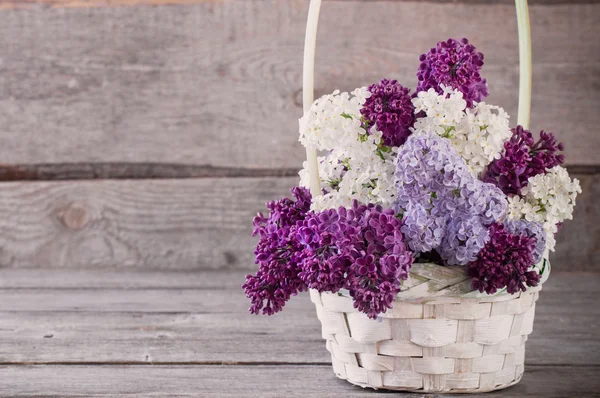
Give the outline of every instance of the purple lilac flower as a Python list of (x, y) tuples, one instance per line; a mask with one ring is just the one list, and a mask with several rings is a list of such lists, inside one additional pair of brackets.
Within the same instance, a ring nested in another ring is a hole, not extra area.
[(395, 147), (401, 146), (405, 142), (407, 137), (411, 134), (410, 127), (412, 127), (414, 122), (414, 106), (411, 101), (410, 90), (404, 87), (395, 80), (382, 79), (380, 83), (371, 85), (368, 89), (372, 95), (365, 102), (361, 110), (361, 113), (366, 121), (367, 132), (374, 123), (377, 129), (383, 133), (382, 138), (384, 145)]
[(466, 212), (481, 217), (482, 224), (487, 226), (496, 221), (504, 218), (507, 212), (508, 202), (505, 194), (499, 188), (492, 184), (483, 182), (472, 176), (472, 180), (463, 185), (460, 189), (460, 195), (455, 196), (455, 201), (458, 207), (462, 209)]
[(246, 280), (242, 287), (251, 302), (250, 312), (256, 314), (262, 313), (267, 315), (271, 315), (281, 310), (290, 297), (300, 291), (306, 290), (306, 286), (299, 276), (300, 269), (298, 265), (303, 258), (302, 253), (303, 247), (295, 238), (296, 224), (307, 216), (310, 209), (311, 197), (309, 191), (304, 188), (296, 187), (291, 190), (295, 200), (285, 198), (267, 203), (267, 207), (270, 211), (269, 217), (265, 217), (260, 213), (255, 217), (253, 235), (259, 235), (260, 239), (255, 250), (256, 262), (259, 266), (258, 272), (254, 275), (247, 275)]
[(372, 318), (389, 309), (395, 296), (400, 290), (400, 280), (406, 279), (413, 260), (412, 254), (407, 248), (400, 230), (401, 224), (392, 209), (383, 209), (372, 204), (365, 206), (355, 201), (352, 208), (348, 209), (342, 207), (311, 214), (298, 223), (297, 239), (304, 247), (303, 255), (304, 259), (300, 264), (301, 271), (298, 275), (307, 286), (322, 291), (337, 291), (342, 288), (347, 288), (354, 300), (354, 306)]
[(507, 195), (519, 193), (522, 187), (526, 186), (529, 178), (536, 175), (544, 173), (549, 169), (564, 162), (564, 155), (557, 152), (564, 150), (564, 145), (558, 142), (552, 133), (540, 132), (540, 139), (535, 143), (532, 133), (521, 126), (511, 129), (513, 136), (504, 145), (505, 150), (501, 158), (493, 161), (489, 166), (483, 180), (496, 185)]
[(537, 222), (532, 222), (525, 220), (505, 220), (504, 224), (508, 232), (512, 234), (524, 235), (530, 238), (535, 238), (536, 240), (535, 246), (533, 252), (533, 263), (536, 264), (542, 260), (545, 249), (547, 236), (542, 224)]
[(537, 286), (541, 276), (531, 268), (534, 263), (533, 253), (536, 242), (536, 238), (525, 235), (512, 234), (501, 223), (493, 223), (489, 229), (490, 238), (485, 246), (479, 253), (476, 260), (468, 264), (467, 270), (472, 279), (473, 288), (485, 293), (492, 294), (505, 287), (509, 293), (513, 294), (520, 290), (525, 291), (527, 286)]
[(399, 209), (406, 209), (409, 204), (422, 204), (431, 207), (430, 201), (437, 199), (441, 200), (450, 197), (458, 189), (473, 180), (468, 167), (465, 162), (456, 151), (449, 140), (443, 138), (434, 133), (412, 135), (400, 149), (397, 158), (397, 165), (395, 175), (398, 194), (396, 205)]
[(489, 239), (489, 234), (486, 227), (481, 222), (481, 218), (477, 216), (466, 214), (462, 214), (449, 220), (443, 242), (438, 249), (438, 252), (448, 265), (463, 265), (473, 261), (477, 258), (477, 255), (485, 245)]
[(449, 86), (462, 92), (469, 107), (475, 102), (480, 102), (488, 95), (487, 82), (480, 75), (484, 57), (467, 39), (463, 38), (459, 41), (452, 39), (440, 42), (427, 53), (420, 56), (421, 63), (417, 72), (418, 82), (417, 92), (424, 91), (433, 88), (441, 95), (443, 91), (441, 85)]
[(406, 236), (412, 250), (416, 252), (428, 252), (438, 247), (441, 243), (445, 235), (448, 215), (442, 215), (438, 216), (432, 215), (423, 205), (409, 205), (403, 215), (403, 224), (401, 228), (402, 233)]
[(301, 271), (298, 275), (308, 286), (321, 292), (325, 291), (336, 292), (345, 286), (346, 276), (352, 263), (352, 259), (349, 254), (339, 248), (339, 244), (345, 240), (344, 234), (354, 227), (345, 217), (341, 217), (337, 210), (329, 209), (318, 213), (313, 213), (303, 221), (299, 222), (298, 228), (297, 239), (304, 248), (303, 254), (304, 258), (300, 265)]
[(506, 196), (492, 184), (484, 183), (472, 176), (468, 167), (449, 141), (433, 133), (428, 133), (410, 137), (400, 149), (397, 160), (396, 178), (397, 200), (395, 204), (396, 211), (403, 213), (403, 224), (401, 229), (409, 246), (413, 251), (421, 253), (437, 250), (447, 264), (456, 264), (465, 265), (474, 259), (489, 237), (486, 227), (504, 217), (507, 209)]

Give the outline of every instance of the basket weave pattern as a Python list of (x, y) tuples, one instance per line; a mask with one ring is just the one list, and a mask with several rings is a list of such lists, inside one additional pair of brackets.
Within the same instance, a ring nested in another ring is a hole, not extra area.
[(521, 379), (524, 369), (525, 342), (532, 329), (536, 302), (541, 286), (516, 294), (481, 295), (471, 292), (470, 281), (462, 268), (444, 267), (431, 264), (414, 264), (408, 280), (403, 283), (403, 288), (392, 308), (382, 315), (380, 320), (372, 320), (355, 309), (351, 298), (343, 294), (310, 292), (311, 299), (316, 306), (318, 317), (322, 324), (322, 335), (331, 354), (334, 372), (340, 378), (359, 386), (395, 390), (430, 392), (482, 392), (504, 388), (516, 383)]

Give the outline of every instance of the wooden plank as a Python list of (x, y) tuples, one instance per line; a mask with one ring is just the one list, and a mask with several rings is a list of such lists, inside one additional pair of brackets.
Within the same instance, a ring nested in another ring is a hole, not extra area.
[(196, 4), (210, 2), (217, 2), (223, 0), (0, 0), (0, 9), (21, 8), (36, 6), (46, 6), (56, 8), (77, 8), (100, 7), (128, 6), (151, 5), (155, 6), (168, 5), (177, 5)]
[(129, 269), (47, 269), (14, 269), (6, 268), (0, 270), (0, 289), (8, 290), (13, 289), (93, 289), (97, 290), (106, 289), (138, 290), (155, 289), (211, 289), (215, 290), (220, 289), (234, 290), (239, 288), (246, 273), (251, 271), (216, 270), (182, 271), (147, 270), (142, 268), (133, 270)]
[[(7, 396), (116, 396), (182, 396), (231, 397), (315, 397), (332, 398), (341, 396), (356, 397), (390, 396), (386, 393), (356, 387), (335, 378), (329, 366), (309, 366), (276, 365), (272, 366), (38, 366), (0, 367), (0, 396)], [(495, 393), (469, 396), (474, 397), (488, 397), (492, 396), (513, 397), (541, 396), (546, 397), (597, 396), (599, 382), (597, 376), (599, 367), (566, 367), (528, 366), (522, 381), (514, 387)], [(409, 398), (426, 398), (432, 395), (397, 393), (393, 396)], [(444, 395), (448, 397), (459, 397), (462, 395)]]
[[(297, 178), (281, 178), (191, 179), (177, 180), (113, 180), (42, 182), (13, 182), (0, 184), (0, 268), (85, 268), (216, 269), (223, 268), (254, 269), (253, 252), (257, 239), (251, 236), (251, 221), (256, 212), (265, 210), (264, 202), (289, 195), (289, 188), (297, 183)], [(596, 243), (600, 240), (600, 203), (596, 199), (600, 193), (600, 174), (590, 175), (575, 175), (581, 179), (583, 191), (578, 201), (573, 221), (567, 221), (559, 233), (557, 250), (551, 257), (554, 270), (598, 270), (600, 265), (600, 249)]]
[(0, 188), (0, 267), (142, 267), (152, 269), (253, 268), (253, 251), (257, 239), (251, 236), (252, 219), (257, 212), (263, 210), (265, 202), (289, 194), (289, 188), (298, 182), (296, 178), (136, 180), (98, 180), (94, 181), (3, 183)]
[[(157, 162), (247, 167), (299, 167), (305, 153), (297, 141), (297, 119), (301, 114), (300, 95), (303, 34), (308, 1), (242, 1), (204, 2), (194, 5), (131, 7), (2, 9), (0, 80), (0, 138), (3, 144), (2, 161), (9, 164), (85, 162)], [(334, 0), (324, 4), (317, 53), (317, 94), (369, 84), (385, 76), (395, 78), (412, 87), (419, 55), (441, 39), (453, 36), (468, 36), (486, 55), (485, 75), (491, 83), (491, 102), (504, 106), (516, 119), (518, 77), (516, 27), (513, 3), (433, 4), (426, 2), (353, 2)], [(600, 135), (595, 134), (600, 118), (597, 108), (600, 70), (598, 62), (600, 27), (596, 22), (599, 4), (532, 5), (531, 11), (535, 66), (532, 128), (556, 130), (569, 149), (568, 162), (597, 164), (595, 149), (600, 145)]]
[[(246, 313), (248, 302), (239, 286), (244, 277), (242, 272), (119, 272), (49, 270), (0, 270), (0, 363), (196, 363), (263, 363), (276, 361), (294, 363), (329, 363), (330, 358), (321, 339), (321, 327), (308, 294), (302, 294), (291, 301), (284, 312), (271, 317), (255, 316)], [(537, 306), (533, 333), (527, 343), (526, 363), (532, 365), (600, 365), (600, 337), (593, 327), (600, 314), (596, 301), (600, 274), (554, 273), (544, 288)]]
[[(0, 9), (9, 8), (21, 8), (39, 5), (58, 8), (65, 7), (75, 7), (79, 8), (96, 7), (126, 6), (143, 5), (170, 5), (179, 4), (183, 5), (188, 4), (197, 4), (207, 2), (225, 1), (223, 0), (0, 0)], [(425, 0), (426, 2), (437, 3), (456, 3), (479, 4), (512, 4), (512, 0)], [(597, 3), (599, 0), (530, 0), (529, 4), (545, 4), (547, 5), (569, 3)], [(361, 0), (370, 2), (391, 1), (399, 2), (402, 1), (415, 1), (413, 0)]]
[[(321, 337), (320, 325), (313, 306), (303, 297), (301, 311), (290, 310), (275, 317), (257, 317), (243, 312), (237, 313), (187, 313), (97, 312), (0, 312), (1, 325), (0, 330), (0, 364), (53, 363), (83, 364), (88, 363), (135, 364), (214, 364), (283, 362), (288, 363), (330, 363), (330, 356)], [(240, 294), (233, 294), (234, 299), (243, 300)], [(203, 292), (196, 292), (199, 297), (207, 297)], [(146, 299), (153, 300), (151, 296), (147, 294)]]

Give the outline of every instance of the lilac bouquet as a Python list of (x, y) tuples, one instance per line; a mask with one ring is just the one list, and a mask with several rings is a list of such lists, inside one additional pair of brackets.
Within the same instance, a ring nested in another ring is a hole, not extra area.
[(512, 294), (538, 284), (540, 280), (540, 264), (555, 245), (554, 235), (564, 220), (571, 219), (577, 195), (581, 190), (577, 179), (572, 180), (562, 166), (564, 145), (551, 133), (541, 132), (538, 138), (521, 126), (510, 128), (509, 117), (502, 108), (483, 102), (488, 93), (487, 81), (481, 75), (484, 57), (467, 39), (440, 42), (419, 58), (416, 89), (414, 93), (394, 80), (383, 79), (378, 83), (346, 93), (336, 91), (317, 100), (300, 120), (300, 142), (307, 147), (315, 148), (323, 155), (318, 158), (321, 194), (313, 198), (307, 189), (309, 177), (306, 163), (300, 173), (301, 185), (292, 189), (293, 199), (284, 198), (267, 204), (270, 214), (266, 217), (260, 214), (254, 219), (254, 234), (260, 237), (255, 251), (258, 273), (247, 276), (243, 288), (251, 301), (250, 312), (270, 315), (281, 310), (290, 297), (309, 288), (324, 292), (344, 291), (353, 298), (355, 308), (373, 318), (390, 308), (414, 262), (433, 262), (445, 266), (464, 266), (472, 281), (472, 288), (491, 295), (504, 290)]

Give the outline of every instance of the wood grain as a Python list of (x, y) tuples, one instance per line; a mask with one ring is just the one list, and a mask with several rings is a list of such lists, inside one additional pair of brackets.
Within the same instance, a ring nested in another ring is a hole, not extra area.
[(101, 7), (128, 6), (151, 5), (155, 6), (172, 5), (184, 5), (204, 3), (215, 3), (225, 1), (223, 0), (0, 0), (0, 9), (21, 8), (36, 6), (43, 6), (57, 8), (78, 8)]
[[(7, 164), (89, 162), (156, 162), (245, 167), (298, 168), (305, 155), (297, 140), (297, 119), (301, 115), (300, 94), (303, 34), (308, 1), (240, 1), (218, 3), (204, 2), (193, 5), (133, 7), (3, 9), (0, 30), (0, 138), (3, 144), (0, 159)], [(491, 85), (490, 102), (504, 106), (516, 118), (518, 54), (513, 3), (442, 4), (396, 1), (370, 3), (333, 0), (324, 4), (317, 51), (317, 94), (369, 84), (386, 75), (412, 87), (419, 56), (441, 38), (467, 36), (486, 54), (485, 74)], [(533, 5), (531, 10), (534, 60), (533, 129), (553, 129), (567, 145), (569, 163), (597, 164), (596, 148), (600, 146), (598, 103), (600, 87), (598, 4)], [(474, 23), (464, 24), (465, 17)]]
[(141, 267), (149, 269), (173, 268), (186, 269), (211, 268), (250, 268), (254, 262), (252, 252), (257, 240), (251, 236), (251, 221), (255, 214), (263, 209), (265, 202), (284, 195), (297, 182), (297, 178), (241, 178), (237, 179), (136, 180), (107, 180), (85, 181), (5, 183), (0, 185), (0, 267), (123, 267)]
[[(0, 270), (0, 287), (0, 364), (43, 363), (177, 364), (242, 363), (329, 363), (330, 359), (321, 339), (321, 327), (307, 293), (302, 294), (289, 302), (285, 311), (272, 317), (254, 316), (247, 313), (248, 302), (240, 288), (244, 272), (148, 272), (40, 270)], [(595, 304), (600, 284), (600, 274), (558, 273), (552, 274), (538, 302), (534, 331), (527, 344), (526, 363), (532, 365), (598, 365), (600, 361), (600, 336), (595, 329), (600, 310)]]
[[(256, 213), (264, 210), (264, 203), (283, 196), (289, 196), (289, 189), (298, 182), (294, 177), (280, 178), (262, 178), (139, 180), (120, 180), (13, 182), (0, 184), (0, 268), (76, 268), (213, 269), (233, 268), (250, 270), (254, 268), (253, 252), (257, 239), (251, 236), (251, 220)], [(600, 175), (575, 174), (580, 178), (583, 190), (575, 210), (574, 221), (567, 221), (559, 232), (557, 250), (551, 257), (554, 270), (598, 270), (600, 266), (600, 249), (597, 244), (600, 240), (600, 202), (594, 199), (600, 196)]]
[[(9, 8), (18, 8), (29, 7), (38, 5), (58, 8), (65, 7), (75, 7), (79, 8), (96, 7), (131, 6), (142, 5), (174, 5), (179, 4), (183, 5), (190, 4), (196, 4), (208, 2), (222, 2), (227, 0), (0, 0), (0, 9)], [(437, 3), (456, 3), (479, 4), (512, 4), (512, 0), (425, 0), (426, 2)], [(575, 3), (597, 3), (599, 0), (530, 0), (529, 4), (552, 4)], [(415, 1), (413, 0), (361, 0), (370, 2), (391, 1)]]

